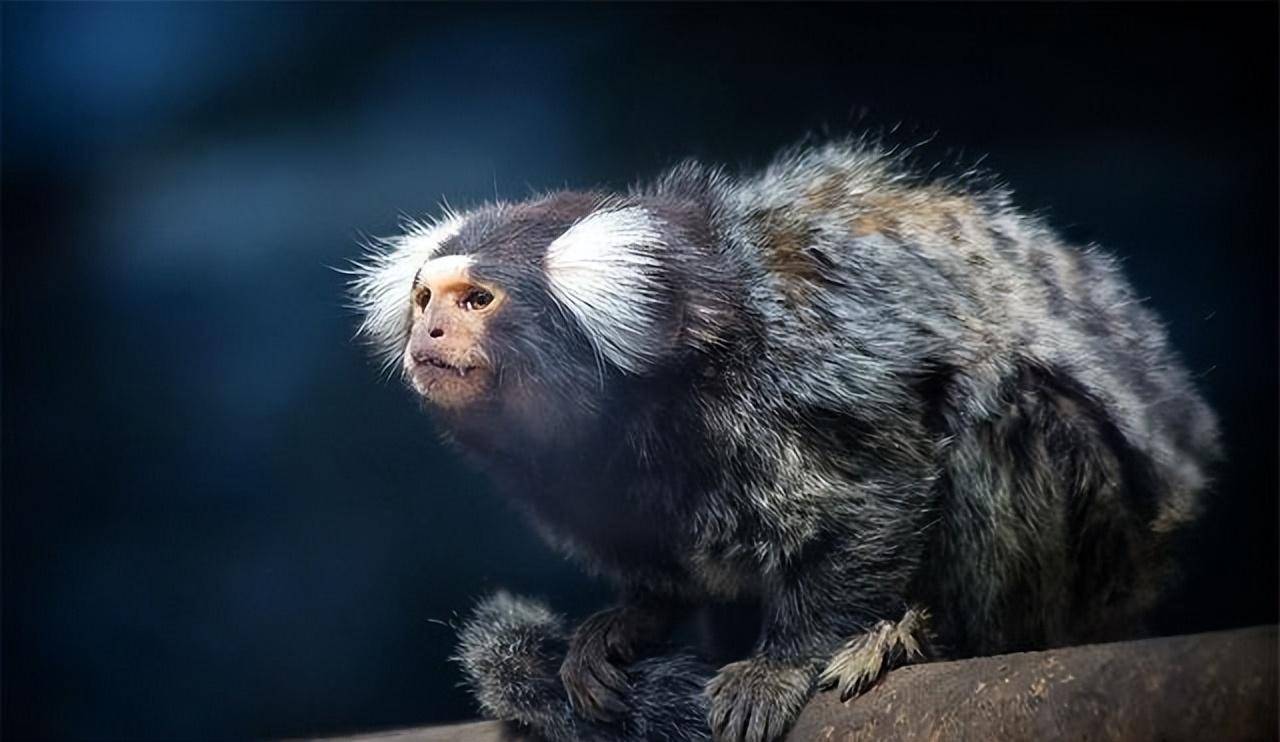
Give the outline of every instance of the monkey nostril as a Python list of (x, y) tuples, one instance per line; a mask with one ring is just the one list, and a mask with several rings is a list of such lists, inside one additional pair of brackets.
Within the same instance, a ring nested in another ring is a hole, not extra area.
[(434, 328), (429, 331), (429, 336), (433, 338), (438, 338), (443, 337), (444, 333), (443, 329), (439, 328)]

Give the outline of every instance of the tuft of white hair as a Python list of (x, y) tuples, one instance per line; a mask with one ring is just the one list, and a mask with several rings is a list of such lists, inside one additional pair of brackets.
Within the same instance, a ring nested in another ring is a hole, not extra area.
[(404, 234), (398, 237), (373, 241), (364, 259), (353, 263), (347, 273), (352, 276), (350, 291), (353, 307), (365, 316), (357, 333), (366, 339), (386, 370), (398, 365), (409, 332), (410, 304), (413, 282), (416, 274), (446, 240), (458, 234), (466, 218), (447, 211), (444, 219), (430, 222), (410, 221)]
[(658, 271), (661, 251), (665, 248), (659, 221), (644, 208), (633, 206), (618, 208), (603, 207), (578, 221), (548, 246), (545, 259), (545, 271), (552, 296), (579, 324), (599, 354), (624, 371), (639, 374), (649, 366), (661, 347), (661, 340), (654, 331), (662, 304)]

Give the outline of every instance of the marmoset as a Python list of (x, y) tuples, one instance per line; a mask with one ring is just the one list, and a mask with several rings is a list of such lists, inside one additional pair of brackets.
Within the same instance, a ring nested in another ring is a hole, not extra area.
[[(459, 657), (484, 711), (555, 739), (777, 739), (820, 687), (854, 696), (902, 662), (1058, 646), (1134, 635), (1173, 571), (1173, 538), (1196, 517), (1219, 446), (1215, 419), (1170, 346), (1165, 329), (1123, 278), (1115, 259), (1095, 247), (1073, 248), (1037, 219), (1018, 212), (1003, 186), (919, 175), (904, 158), (870, 142), (847, 140), (789, 150), (759, 173), (744, 176), (689, 162), (626, 192), (560, 190), (517, 203), (490, 203), (409, 226), (357, 265), (353, 289), (367, 339), (423, 399), (445, 434), (522, 507), (549, 542), (617, 586), (618, 602), (570, 631), (547, 608), (502, 594), (484, 603), (463, 631)], [(672, 627), (696, 607), (747, 598), (763, 606), (758, 636), (749, 655), (717, 669), (694, 656), (659, 649)]]

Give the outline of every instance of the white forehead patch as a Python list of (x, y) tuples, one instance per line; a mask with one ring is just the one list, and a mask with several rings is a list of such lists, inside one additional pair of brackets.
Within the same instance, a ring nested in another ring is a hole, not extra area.
[(448, 255), (429, 259), (421, 265), (416, 274), (418, 283), (428, 285), (441, 278), (455, 275), (467, 271), (475, 261), (470, 255)]
[(353, 276), (349, 289), (354, 308), (363, 314), (364, 318), (358, 332), (368, 340), (387, 369), (398, 363), (409, 330), (410, 300), (414, 278), (424, 265), (445, 241), (458, 234), (466, 218), (449, 212), (444, 220), (427, 223), (411, 221), (405, 234), (399, 237), (376, 241), (362, 261), (354, 263), (348, 273)]
[(661, 340), (654, 331), (662, 302), (658, 273), (661, 253), (664, 247), (660, 222), (642, 207), (610, 208), (605, 207), (578, 221), (549, 245), (545, 260), (545, 269), (552, 296), (581, 326), (599, 353), (621, 369), (634, 373), (642, 372), (660, 350)]

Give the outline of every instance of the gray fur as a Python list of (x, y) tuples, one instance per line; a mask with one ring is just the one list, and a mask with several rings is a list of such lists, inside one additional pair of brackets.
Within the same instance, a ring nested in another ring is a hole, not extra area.
[[(638, 619), (656, 610), (750, 597), (763, 601), (765, 620), (752, 655), (725, 668), (707, 687), (713, 731), (721, 739), (765, 740), (784, 731), (830, 664), (827, 682), (861, 689), (869, 666), (879, 674), (893, 657), (830, 663), (840, 649), (903, 619), (913, 605), (928, 609), (939, 652), (949, 657), (1042, 647), (1133, 635), (1172, 575), (1172, 539), (1197, 516), (1218, 446), (1215, 418), (1195, 391), (1155, 315), (1137, 299), (1110, 255), (1066, 245), (1043, 224), (1015, 210), (1006, 191), (917, 177), (898, 159), (863, 143), (841, 142), (785, 154), (761, 174), (738, 179), (691, 163), (625, 195), (558, 193), (515, 205), (485, 206), (460, 216), (461, 227), (435, 254), (471, 254), (478, 274), (502, 281), (518, 296), (490, 348), (503, 380), (489, 404), (439, 422), (524, 507), (550, 542), (619, 585), (622, 616), (611, 644), (583, 638), (563, 676), (579, 715), (538, 722), (555, 734), (617, 707), (665, 713), (634, 688), (620, 700), (607, 678), (673, 617)], [(588, 333), (546, 295), (541, 259), (551, 241), (602, 205), (643, 208), (663, 229), (660, 263), (647, 267), (667, 313), (645, 318), (646, 350), (621, 368), (597, 351), (600, 327)], [(480, 687), (481, 702), (495, 717), (534, 721), (518, 703), (491, 700), (524, 696), (500, 685)], [(525, 676), (548, 681), (546, 658)], [(902, 641), (884, 641), (884, 652), (904, 656)]]

